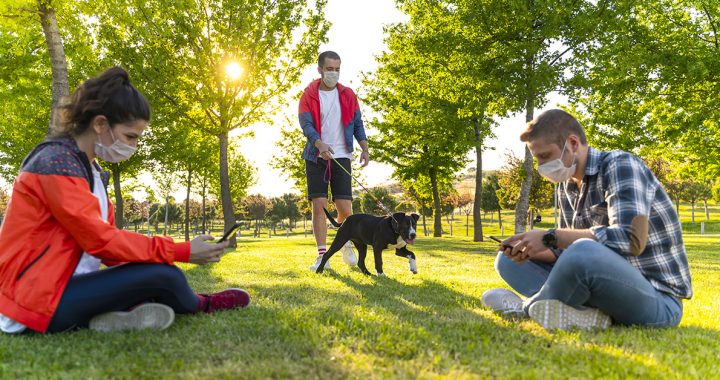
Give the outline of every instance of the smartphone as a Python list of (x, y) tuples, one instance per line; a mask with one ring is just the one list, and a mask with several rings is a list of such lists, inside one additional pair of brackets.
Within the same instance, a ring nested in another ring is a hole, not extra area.
[(241, 221), (235, 224), (227, 231), (225, 233), (216, 243), (221, 243), (227, 241), (242, 225)]
[(502, 240), (499, 239), (495, 237), (487, 235), (486, 237), (500, 244), (501, 244), (503, 249), (511, 249), (514, 247), (508, 244), (503, 244)]

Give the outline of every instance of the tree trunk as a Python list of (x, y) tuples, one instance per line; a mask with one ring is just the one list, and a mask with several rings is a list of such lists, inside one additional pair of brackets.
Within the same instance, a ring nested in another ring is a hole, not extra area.
[(55, 114), (55, 110), (62, 98), (69, 96), (69, 91), (67, 66), (63, 43), (60, 34), (55, 14), (55, 10), (52, 6), (50, 0), (38, 0), (38, 11), (50, 58), (52, 77), (52, 98), (50, 118), (48, 128), (48, 135), (52, 130), (52, 126)]
[(680, 214), (679, 207), (680, 209), (680, 197), (678, 197), (675, 202), (676, 204), (676, 213), (678, 214), (678, 218)]
[(473, 209), (474, 223), (474, 234), (473, 241), (478, 242), (482, 242), (484, 238), (483, 237), (482, 220), (480, 216), (481, 211), (482, 193), (482, 147), (483, 141), (481, 140), (480, 127), (480, 121), (476, 119), (474, 128), (475, 138), (476, 161), (477, 161), (475, 177), (475, 189)]
[(124, 204), (123, 200), (121, 187), (120, 182), (120, 174), (121, 170), (118, 164), (112, 164), (110, 166), (113, 179), (113, 183), (115, 198), (115, 224), (118, 228), (122, 228), (124, 225)]
[(693, 200), (691, 203), (691, 222), (694, 223), (695, 223), (695, 208), (694, 210), (695, 203)]
[(203, 174), (202, 196), (202, 228), (203, 234), (209, 233), (208, 232), (206, 228), (206, 196), (207, 176)]
[(469, 214), (466, 214), (466, 236), (469, 236)]
[(423, 222), (424, 236), (428, 236), (427, 226), (426, 222), (426, 218), (424, 214), (423, 213), (422, 218)]
[(502, 231), (502, 216), (501, 214), (502, 210), (500, 209), (498, 209), (498, 217), (499, 227)]
[(433, 237), (442, 237), (441, 216), (441, 205), (440, 201), (438, 185), (437, 180), (437, 174), (435, 170), (431, 168), (429, 171), (429, 175), (431, 180), (432, 191), (434, 210), (434, 230)]
[(165, 209), (164, 226), (163, 235), (167, 235), (168, 233), (168, 229), (169, 207), (169, 197), (166, 193), (165, 198), (166, 200)]
[[(235, 224), (235, 218), (233, 210), (230, 188), (228, 154), (228, 132), (224, 132), (219, 135), (220, 155), (220, 173), (221, 195), (221, 200), (223, 212), (223, 216), (225, 228), (228, 228)], [(229, 237), (229, 246), (233, 248), (237, 246), (235, 236)]]
[[(516, 205), (515, 214), (515, 227), (514, 232), (515, 234), (525, 232), (528, 212), (530, 191), (531, 191), (533, 171), (533, 158), (529, 148), (525, 145), (525, 160), (523, 166), (526, 177), (521, 186), (519, 198)], [(526, 122), (532, 121), (534, 117), (534, 93), (530, 92), (526, 101)]]
[(709, 215), (709, 211), (707, 199), (705, 199), (704, 202), (704, 206), (706, 218), (707, 222), (708, 221), (710, 220)]
[(185, 226), (185, 241), (190, 241), (189, 234), (189, 228), (190, 198), (191, 186), (192, 168), (193, 167), (189, 166), (187, 176), (188, 174), (187, 181), (186, 193), (185, 212), (184, 224)]

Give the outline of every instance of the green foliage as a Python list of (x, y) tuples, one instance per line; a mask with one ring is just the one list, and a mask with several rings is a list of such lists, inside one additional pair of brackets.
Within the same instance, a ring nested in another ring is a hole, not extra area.
[[(180, 118), (194, 128), (219, 139), (220, 196), (222, 200), (225, 224), (233, 222), (233, 174), (229, 170), (227, 142), (229, 131), (259, 123), (269, 123), (273, 113), (282, 106), (282, 95), (297, 83), (304, 68), (315, 60), (319, 44), (324, 41), (329, 25), (323, 18), (324, 0), (315, 1), (312, 5), (306, 0), (276, 2), (235, 0), (227, 1), (212, 0), (201, 3), (164, 0), (135, 0), (131, 1), (111, 0), (102, 3), (98, 13), (102, 15), (102, 21), (98, 26), (100, 44), (109, 51), (115, 52), (122, 63), (144, 82), (144, 88), (160, 111), (172, 119)], [(229, 66), (235, 66), (240, 72), (228, 72)]]
[(291, 225), (302, 216), (298, 204), (301, 199), (298, 195), (288, 193), (280, 197), (275, 197), (270, 200), (272, 205), (270, 210), (266, 215), (272, 225), (274, 226), (284, 220), (288, 220), (289, 224)]
[(7, 210), (8, 203), (10, 199), (10, 195), (2, 188), (0, 188), (0, 224), (1, 224), (5, 214)]
[[(230, 188), (231, 198), (236, 201), (247, 195), (247, 191), (256, 181), (256, 169), (244, 156), (237, 148), (233, 148), (229, 153), (229, 166)], [(210, 194), (220, 199), (220, 187), (219, 172), (218, 166), (214, 166), (213, 169), (218, 169), (213, 173), (207, 172), (210, 180)]]
[(398, 203), (397, 199), (384, 187), (374, 187), (369, 189), (369, 192), (363, 192), (359, 197), (360, 208), (358, 212), (375, 215), (385, 215), (388, 213), (378, 206), (375, 199), (379, 200), (379, 201), (392, 212), (396, 211)]
[(293, 122), (287, 117), (285, 122), (288, 127), (281, 129), (281, 136), (280, 140), (276, 142), (276, 153), (273, 154), (273, 159), (270, 165), (274, 168), (282, 171), (287, 178), (293, 181), (295, 187), (306, 199), (307, 195), (307, 182), (304, 159), (301, 157), (306, 141), (305, 137), (297, 122)]
[(243, 198), (242, 202), (244, 209), (244, 211), (248, 218), (256, 221), (263, 220), (272, 206), (271, 202), (264, 196), (260, 194), (253, 194)]
[[(509, 152), (506, 161), (506, 165), (497, 172), (497, 182), (499, 187), (496, 192), (500, 206), (504, 209), (515, 208), (516, 203), (520, 193), (519, 188), (521, 183), (526, 177), (525, 172), (523, 167), (524, 163), (522, 159)], [(552, 183), (545, 179), (538, 173), (536, 168), (533, 168), (533, 177), (529, 200), (530, 206), (536, 209), (545, 209), (553, 206), (554, 196), (554, 188)]]
[(481, 209), (486, 212), (494, 212), (500, 210), (500, 205), (498, 196), (498, 192), (500, 188), (498, 177), (496, 174), (492, 174), (484, 178), (482, 186), (483, 186), (482, 196), (481, 203)]
[(719, 107), (720, 89), (716, 78), (720, 72), (718, 21), (720, 17), (720, 3), (707, 1), (654, 0), (650, 1), (614, 1), (606, 8), (596, 33), (597, 42), (576, 53), (576, 58), (588, 62), (574, 80), (578, 90), (573, 98), (586, 114), (585, 125), (591, 137), (591, 142), (603, 148), (618, 148), (638, 153), (642, 151), (679, 152), (679, 162), (695, 162), (703, 177), (716, 177), (720, 171)]

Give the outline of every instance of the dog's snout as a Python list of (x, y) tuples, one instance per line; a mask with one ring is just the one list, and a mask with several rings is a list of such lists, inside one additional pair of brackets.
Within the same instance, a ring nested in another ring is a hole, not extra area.
[(410, 233), (409, 236), (410, 239), (414, 239), (416, 238), (416, 234), (413, 232), (414, 233)]

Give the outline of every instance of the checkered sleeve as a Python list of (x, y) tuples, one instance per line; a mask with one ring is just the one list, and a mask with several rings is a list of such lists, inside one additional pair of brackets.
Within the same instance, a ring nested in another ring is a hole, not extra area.
[(607, 246), (623, 256), (637, 256), (646, 248), (647, 238), (648, 221), (656, 185), (649, 170), (641, 160), (625, 151), (607, 157), (603, 164), (604, 168), (601, 173), (605, 199), (607, 203), (608, 225), (590, 227), (597, 241)]

